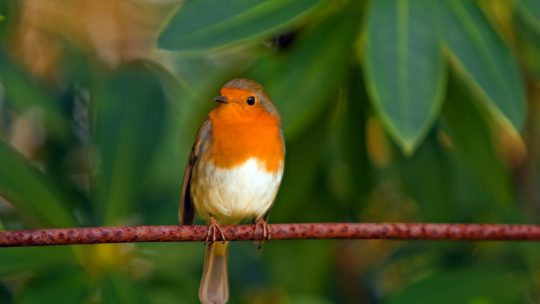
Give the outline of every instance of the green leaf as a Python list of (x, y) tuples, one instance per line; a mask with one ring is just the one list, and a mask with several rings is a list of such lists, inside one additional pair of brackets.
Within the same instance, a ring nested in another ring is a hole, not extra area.
[[(413, 303), (417, 304), (428, 303), (438, 303), (442, 304), (451, 303), (518, 303), (522, 302), (527, 284), (527, 279), (523, 274), (509, 271), (497, 265), (483, 265), (460, 269), (437, 272), (408, 286), (405, 287), (384, 303)], [(497, 288), (496, 286), (504, 286), (504, 288)]]
[(526, 114), (526, 107), (523, 80), (519, 72), (518, 67), (507, 46), (489, 23), (487, 19), (475, 2), (470, 0), (448, 0), (437, 2), (441, 5), (440, 10), (445, 24), (444, 39), (454, 63), (463, 76), (472, 83), (473, 87), (481, 97), (487, 109), (499, 119), (511, 126), (516, 130), (520, 130), (523, 125)]
[(489, 124), (485, 117), (477, 106), (469, 91), (464, 86), (464, 84), (452, 78), (448, 89), (449, 94), (443, 112), (444, 123), (453, 146), (459, 158), (468, 170), (470, 174), (478, 180), (491, 195), (494, 201), (498, 202), (500, 206), (508, 207), (512, 202), (513, 198), (509, 172), (495, 150), (492, 140), (492, 136)]
[(59, 189), (44, 174), (40, 172), (7, 144), (0, 141), (0, 178), (0, 194), (9, 200), (23, 215), (35, 221), (43, 226), (60, 227), (69, 227), (76, 226), (76, 222), (72, 214), (66, 209), (64, 200)]
[(107, 304), (132, 304), (144, 304), (149, 303), (141, 289), (133, 280), (124, 274), (117, 272), (111, 273), (104, 277), (101, 283), (101, 289), (102, 303)]
[(283, 130), (288, 140), (294, 138), (310, 125), (328, 102), (337, 97), (338, 87), (345, 74), (352, 52), (351, 44), (358, 32), (357, 21), (359, 10), (355, 7), (349, 7), (337, 12), (301, 36), (294, 47), (286, 56), (272, 57), (262, 61), (248, 74), (254, 79), (264, 79), (265, 88), (280, 111), (282, 115)]
[(540, 1), (534, 0), (518, 0), (517, 3), (517, 9), (520, 15), (522, 15), (526, 21), (532, 27), (540, 34)]
[(96, 124), (97, 130), (96, 134), (100, 157), (100, 177), (98, 195), (98, 203), (105, 216), (105, 224), (112, 224), (125, 216), (131, 203), (138, 198), (139, 191), (144, 182), (149, 166), (163, 135), (165, 119), (165, 113), (167, 98), (160, 82), (153, 69), (157, 68), (153, 63), (142, 61), (129, 64), (118, 69), (105, 83), (98, 96), (98, 103)]
[(197, 51), (221, 48), (244, 42), (263, 38), (283, 30), (295, 24), (312, 11), (326, 1), (322, 0), (276, 0), (272, 1), (234, 0), (225, 1), (219, 0), (195, 0), (186, 2), (172, 18), (158, 39), (158, 44), (160, 48), (172, 50)]
[(445, 67), (442, 51), (438, 41), (438, 34), (434, 2), (429, 0), (397, 0), (389, 1), (377, 0), (372, 2), (367, 18), (367, 39), (366, 62), (365, 66), (368, 84), (374, 106), (384, 125), (391, 135), (399, 144), (406, 154), (411, 154), (430, 128), (438, 115), (441, 107), (445, 76)]

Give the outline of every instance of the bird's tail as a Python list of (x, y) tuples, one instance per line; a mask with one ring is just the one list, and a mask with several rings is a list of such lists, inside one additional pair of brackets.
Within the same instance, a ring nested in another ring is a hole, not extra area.
[(213, 242), (206, 251), (205, 257), (203, 274), (200, 285), (199, 294), (199, 298), (202, 304), (223, 304), (227, 302), (229, 294), (228, 287), (227, 261), (228, 249), (228, 242), (223, 243), (221, 242)]

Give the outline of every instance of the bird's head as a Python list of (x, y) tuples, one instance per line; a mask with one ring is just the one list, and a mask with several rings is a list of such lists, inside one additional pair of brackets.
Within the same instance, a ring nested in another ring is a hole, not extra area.
[(239, 115), (255, 117), (261, 115), (269, 115), (279, 120), (279, 114), (276, 107), (273, 104), (268, 94), (266, 93), (261, 85), (255, 81), (242, 78), (236, 78), (226, 83), (220, 90), (220, 96), (215, 97), (214, 100), (219, 103), (218, 108), (220, 112)]

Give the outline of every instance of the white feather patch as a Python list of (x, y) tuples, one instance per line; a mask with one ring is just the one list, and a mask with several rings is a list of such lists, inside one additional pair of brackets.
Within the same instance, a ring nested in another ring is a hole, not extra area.
[(242, 164), (228, 169), (220, 168), (209, 162), (200, 161), (194, 165), (190, 189), (195, 209), (201, 218), (208, 219), (211, 213), (220, 224), (234, 224), (244, 219), (255, 218), (260, 218), (267, 212), (276, 196), (281, 180), (284, 166), (280, 163), (279, 170), (275, 173), (266, 172), (265, 164), (255, 158), (250, 158)]

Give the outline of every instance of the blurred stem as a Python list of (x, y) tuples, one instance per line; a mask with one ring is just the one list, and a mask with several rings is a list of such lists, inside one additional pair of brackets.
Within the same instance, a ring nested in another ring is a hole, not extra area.
[(527, 211), (526, 214), (532, 214), (534, 219), (540, 218), (540, 194), (536, 186), (536, 182), (538, 178), (537, 172), (538, 162), (538, 158), (540, 155), (538, 138), (540, 138), (540, 82), (530, 78), (527, 81), (529, 114), (525, 128), (525, 139), (527, 154), (525, 159), (518, 168), (516, 172), (521, 194), (525, 204), (524, 209)]

